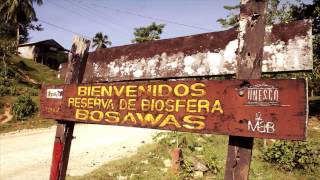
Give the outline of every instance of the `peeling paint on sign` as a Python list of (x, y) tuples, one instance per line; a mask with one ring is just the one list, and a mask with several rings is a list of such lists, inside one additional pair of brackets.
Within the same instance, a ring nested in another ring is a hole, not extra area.
[[(286, 42), (282, 40), (278, 40), (274, 42), (269, 41), (265, 42), (264, 50), (264, 54), (262, 64), (262, 72), (270, 72), (300, 70), (304, 70), (308, 68), (312, 69), (313, 64), (312, 63), (312, 30), (313, 29), (309, 28), (306, 36), (298, 35), (290, 39)], [(272, 28), (269, 28), (271, 31), (267, 31), (267, 37), (272, 35)]]
[[(89, 54), (88, 61), (84, 78), (84, 82), (114, 81), (136, 79), (144, 79), (197, 76), (219, 75), (234, 74), (236, 67), (236, 57), (239, 43), (237, 37), (237, 33), (235, 29), (231, 29), (226, 31), (216, 32), (150, 42), (123, 46), (98, 50)], [(266, 32), (264, 52), (262, 67), (262, 72), (272, 72), (302, 70), (312, 70), (312, 43), (311, 26), (310, 22), (302, 20), (288, 24), (276, 25), (272, 27), (266, 27)], [(244, 22), (242, 26), (247, 26)]]
[[(149, 58), (145, 58), (129, 60), (123, 57), (116, 59), (108, 64), (101, 64), (101, 68), (99, 69), (94, 68), (94, 72), (100, 77), (103, 72), (102, 76), (106, 77), (125, 76), (132, 76), (135, 78), (139, 78), (143, 76), (147, 76), (151, 78), (158, 78), (163, 76), (163, 74), (168, 74), (167, 76), (177, 70), (181, 70), (176, 74), (179, 76), (189, 75), (188, 76), (206, 75), (211, 74), (209, 75), (227, 74), (234, 73), (235, 63), (236, 63), (235, 59), (236, 55), (235, 53), (237, 46), (237, 40), (232, 40), (234, 41), (229, 42), (225, 48), (216, 52), (199, 52), (191, 55), (187, 55), (183, 52), (179, 52), (175, 54), (169, 55), (167, 53), (163, 53)], [(93, 67), (97, 66), (95, 62)]]

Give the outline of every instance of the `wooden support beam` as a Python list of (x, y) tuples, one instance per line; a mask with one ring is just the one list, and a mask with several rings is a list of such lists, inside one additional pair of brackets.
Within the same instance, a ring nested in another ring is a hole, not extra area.
[[(238, 38), (238, 42), (239, 44), (238, 48), (237, 63), (237, 71), (236, 75), (237, 79), (260, 79), (261, 75), (261, 70), (262, 64), (265, 30), (267, 4), (267, 0), (241, 0), (240, 9), (239, 31)], [(244, 180), (248, 179), (249, 174), (253, 143), (254, 138), (248, 137), (229, 136), (228, 154), (227, 157), (225, 173), (225, 180)]]
[[(54, 143), (52, 163), (51, 165), (50, 180), (65, 180), (66, 174), (71, 146), (71, 142), (73, 138), (73, 133), (75, 122), (70, 122), (59, 120), (57, 120), (58, 124), (57, 125), (56, 134)], [(85, 39), (81, 37), (76, 36), (73, 38), (73, 42), (68, 58), (68, 66), (65, 81), (66, 84), (76, 84), (82, 82), (84, 72), (87, 60), (88, 52), (90, 44), (90, 41)]]

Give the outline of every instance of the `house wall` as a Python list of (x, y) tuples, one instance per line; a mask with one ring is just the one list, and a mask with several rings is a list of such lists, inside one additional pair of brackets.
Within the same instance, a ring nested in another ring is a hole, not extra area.
[(28, 46), (18, 47), (18, 51), (20, 56), (24, 58), (30, 59), (34, 59), (34, 55), (35, 53), (34, 51), (35, 47), (33, 44), (32, 46)]

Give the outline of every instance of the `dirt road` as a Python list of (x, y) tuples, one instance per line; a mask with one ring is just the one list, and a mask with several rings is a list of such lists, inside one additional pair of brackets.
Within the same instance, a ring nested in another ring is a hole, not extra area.
[[(76, 125), (74, 133), (75, 138), (72, 143), (70, 158), (67, 174), (72, 175), (79, 175), (87, 173), (107, 162), (111, 160), (123, 157), (132, 154), (143, 144), (152, 142), (152, 137), (156, 132), (155, 130), (112, 126), (86, 125)], [(0, 179), (3, 180), (21, 179), (25, 180), (48, 179), (49, 175), (51, 160), (55, 131), (55, 127), (32, 130), (27, 130), (17, 133), (11, 133), (0, 135)]]

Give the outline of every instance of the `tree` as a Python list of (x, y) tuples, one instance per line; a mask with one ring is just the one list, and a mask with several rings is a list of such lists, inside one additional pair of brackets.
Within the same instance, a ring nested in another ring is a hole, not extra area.
[[(277, 23), (287, 23), (298, 20), (307, 19), (311, 19), (313, 24), (312, 35), (313, 33), (313, 71), (310, 73), (290, 73), (292, 74), (286, 73), (285, 75), (281, 75), (282, 77), (286, 76), (303, 77), (307, 77), (310, 79), (309, 84), (309, 88), (314, 91), (315, 95), (320, 95), (320, 34), (320, 0), (313, 0), (313, 4), (306, 4), (298, 0), (295, 2), (287, 2), (280, 5), (280, 0), (269, 0), (268, 5), (268, 9), (267, 24), (271, 25)], [(238, 15), (234, 15), (232, 11), (231, 14), (226, 17), (228, 18), (222, 18), (217, 20), (222, 26), (227, 27), (234, 27), (238, 26)], [(240, 6), (225, 6), (224, 8), (228, 10), (236, 10), (240, 8)]]
[(149, 41), (157, 40), (160, 39), (160, 35), (163, 31), (164, 26), (165, 28), (165, 24), (156, 24), (154, 21), (151, 25), (144, 27), (134, 28), (134, 34), (135, 38), (131, 41), (134, 43), (141, 43)]
[(93, 48), (96, 47), (96, 49), (105, 48), (107, 48), (108, 44), (109, 46), (112, 45), (112, 42), (108, 40), (108, 36), (107, 35), (103, 35), (103, 33), (102, 32), (98, 32), (93, 39), (93, 43), (92, 46)]
[(0, 0), (1, 3), (0, 8), (0, 12), (1, 18), (5, 23), (14, 25), (16, 28), (16, 40), (18, 45), (20, 41), (20, 39), (21, 29), (26, 32), (23, 33), (26, 34), (28, 29), (38, 30), (42, 30), (41, 25), (32, 25), (32, 21), (37, 21), (35, 10), (34, 11), (33, 4), (35, 3), (39, 5), (42, 5), (43, 1), (41, 0)]
[[(289, 14), (286, 14), (286, 11), (284, 11), (287, 5), (291, 4), (290, 3), (286, 3), (280, 8), (279, 9), (280, 1), (281, 0), (268, 0), (268, 4), (267, 13), (268, 15), (266, 21), (267, 24), (270, 25), (275, 23), (284, 22), (287, 15)], [(237, 5), (233, 6), (224, 6), (224, 10), (225, 9), (230, 11), (230, 14), (226, 17), (228, 18), (221, 18), (217, 20), (222, 26), (226, 28), (229, 27), (237, 27), (239, 18), (240, 5)]]
[(307, 77), (310, 79), (309, 86), (313, 91), (314, 91), (315, 95), (320, 95), (320, 41), (320, 0), (314, 0), (312, 4), (307, 4), (301, 3), (297, 5), (293, 4), (288, 4), (288, 22), (292, 21), (306, 19), (311, 19), (313, 24), (312, 32), (313, 36), (313, 69), (312, 73), (309, 73)]
[(224, 6), (223, 8), (230, 11), (230, 14), (226, 16), (228, 17), (226, 18), (221, 18), (216, 21), (221, 24), (224, 28), (227, 28), (231, 26), (237, 27), (238, 25), (239, 13), (240, 5), (236, 5), (234, 6)]
[[(8, 24), (1, 22), (0, 23), (0, 55), (2, 60), (3, 66), (3, 74), (2, 74), (5, 80), (7, 79), (7, 57), (11, 54), (16, 52), (16, 42), (14, 39), (14, 35), (12, 27)], [(1, 67), (0, 70), (2, 69)]]
[(7, 72), (8, 74), (7, 67), (7, 57), (11, 55), (9, 54), (15, 53), (16, 48), (15, 48), (16, 46), (15, 41), (13, 41), (9, 39), (1, 39), (0, 46), (0, 56), (2, 56), (2, 59), (4, 74), (3, 73), (4, 79), (7, 79)]

